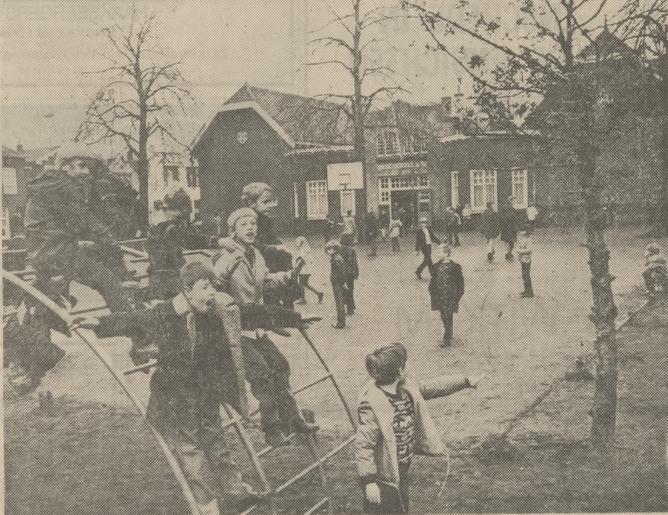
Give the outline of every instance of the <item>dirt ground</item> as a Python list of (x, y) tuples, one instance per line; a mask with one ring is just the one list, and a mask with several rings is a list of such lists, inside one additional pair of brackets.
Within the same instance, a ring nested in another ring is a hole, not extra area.
[[(640, 314), (620, 333), (620, 401), (617, 456), (612, 464), (598, 464), (586, 446), (593, 383), (561, 381), (577, 359), (591, 354), (592, 327), (587, 318), (591, 301), (585, 249), (580, 246), (582, 234), (541, 230), (535, 237), (533, 276), (536, 299), (519, 299), (521, 269), (517, 263), (487, 263), (480, 236), (463, 234), (464, 247), (456, 249), (453, 258), (462, 264), (467, 284), (462, 306), (455, 320), (455, 345), (449, 349), (438, 348), (441, 332), (439, 316), (429, 310), (426, 280), (417, 281), (413, 271), (419, 261), (406, 238), (401, 254), (391, 255), (387, 244), (381, 244), (378, 258), (367, 259), (364, 247), (359, 247), (361, 277), (356, 289), (359, 309), (344, 331), (329, 328), (334, 309), (327, 282), (325, 257), (315, 241), (313, 281), (328, 293), (322, 306), (310, 298), (305, 313), (326, 317), (310, 331), (352, 406), (358, 390), (366, 379), (362, 358), (369, 347), (392, 341), (403, 341), (409, 350), (409, 373), (417, 378), (452, 373), (486, 373), (488, 377), (477, 391), (466, 391), (429, 404), (452, 454), (449, 469), (444, 459), (417, 459), (414, 469), (413, 510), (417, 512), (668, 510), (665, 485), (668, 312), (665, 304)], [(39, 410), (37, 395), (18, 399), (5, 387), (5, 437), (7, 513), (184, 513), (186, 506), (153, 437), (119, 390), (80, 342), (53, 335), (69, 354), (45, 379), (40, 389), (51, 391), (56, 399), (54, 410)], [(611, 267), (620, 317), (644, 304), (641, 290), (642, 252), (646, 243), (636, 230), (623, 229), (610, 233)], [(350, 434), (350, 427), (332, 389), (325, 383), (299, 396), (302, 405), (315, 411), (322, 429), (319, 438), (322, 449), (330, 449)], [(350, 453), (345, 452), (328, 467), (337, 511), (359, 511), (361, 498)], [(276, 339), (293, 365), (293, 385), (297, 387), (322, 374), (315, 357), (299, 337)], [(274, 485), (309, 460), (304, 446), (295, 446), (272, 457), (267, 466)], [(483, 442), (488, 435), (500, 433), (514, 416), (552, 386), (551, 394), (534, 410), (516, 423), (504, 452), (489, 453)], [(295, 487), (284, 507), (294, 513), (313, 501), (314, 481)], [(127, 339), (103, 340), (119, 369), (129, 366)], [(148, 375), (134, 374), (128, 381), (146, 400)], [(247, 463), (231, 432), (229, 437), (241, 463)], [(613, 483), (600, 470), (614, 470)], [(79, 288), (76, 296), (83, 297), (91, 292)]]

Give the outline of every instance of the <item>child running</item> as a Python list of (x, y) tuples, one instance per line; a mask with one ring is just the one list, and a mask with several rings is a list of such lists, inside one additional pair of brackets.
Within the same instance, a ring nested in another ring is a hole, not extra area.
[(311, 248), (307, 240), (304, 236), (298, 236), (295, 241), (297, 251), (293, 257), (293, 267), (297, 267), (299, 261), (301, 260), (302, 264), (298, 277), (299, 284), (302, 289), (302, 297), (295, 302), (298, 304), (305, 304), (306, 302), (305, 294), (307, 289), (316, 294), (318, 298), (318, 303), (322, 303), (324, 293), (316, 289), (308, 283), (311, 275), (310, 266), (310, 262)]

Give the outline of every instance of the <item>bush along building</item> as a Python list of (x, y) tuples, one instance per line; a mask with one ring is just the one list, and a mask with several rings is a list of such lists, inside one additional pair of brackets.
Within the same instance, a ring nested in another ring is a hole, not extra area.
[(213, 221), (218, 216), (224, 221), (230, 212), (239, 207), (242, 188), (247, 183), (259, 181), (272, 185), (279, 203), (276, 213), (276, 225), (286, 232), (317, 230), (328, 213), (339, 214), (346, 209), (360, 214), (366, 210), (366, 201), (362, 163), (352, 159), (352, 140), (346, 117), (337, 104), (316, 99), (260, 88), (246, 84), (228, 99), (210, 123), (202, 130), (193, 143), (192, 154), (199, 164), (199, 182), (201, 190), (201, 211), (205, 222), (215, 229)]

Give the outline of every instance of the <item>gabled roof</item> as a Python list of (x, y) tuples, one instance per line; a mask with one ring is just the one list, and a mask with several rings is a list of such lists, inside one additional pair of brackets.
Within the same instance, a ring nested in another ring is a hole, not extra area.
[(29, 149), (25, 149), (21, 152), (21, 156), (25, 158), (26, 161), (34, 163), (41, 164), (55, 154), (60, 147), (61, 146), (51, 146), (49, 147), (42, 147)]
[(340, 105), (334, 102), (252, 86), (246, 83), (226, 101), (221, 111), (226, 111), (249, 108), (253, 109), (271, 125), (292, 148), (301, 144), (343, 144), (351, 142), (351, 136), (345, 115)]
[(578, 54), (578, 60), (585, 62), (600, 61), (612, 58), (616, 56), (629, 56), (634, 55), (633, 50), (620, 39), (608, 30), (607, 25), (598, 36)]
[(418, 105), (399, 100), (394, 102), (382, 110), (372, 111), (367, 115), (366, 126), (370, 128), (392, 127), (411, 132), (419, 132), (441, 138), (454, 134), (457, 118), (452, 116), (442, 103)]

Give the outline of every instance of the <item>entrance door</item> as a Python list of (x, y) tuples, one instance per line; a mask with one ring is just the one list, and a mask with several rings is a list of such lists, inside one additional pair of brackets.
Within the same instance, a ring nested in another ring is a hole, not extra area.
[(405, 229), (408, 229), (415, 226), (418, 218), (418, 202), (417, 191), (413, 190), (400, 190), (391, 192), (391, 215), (393, 219), (401, 219)]

